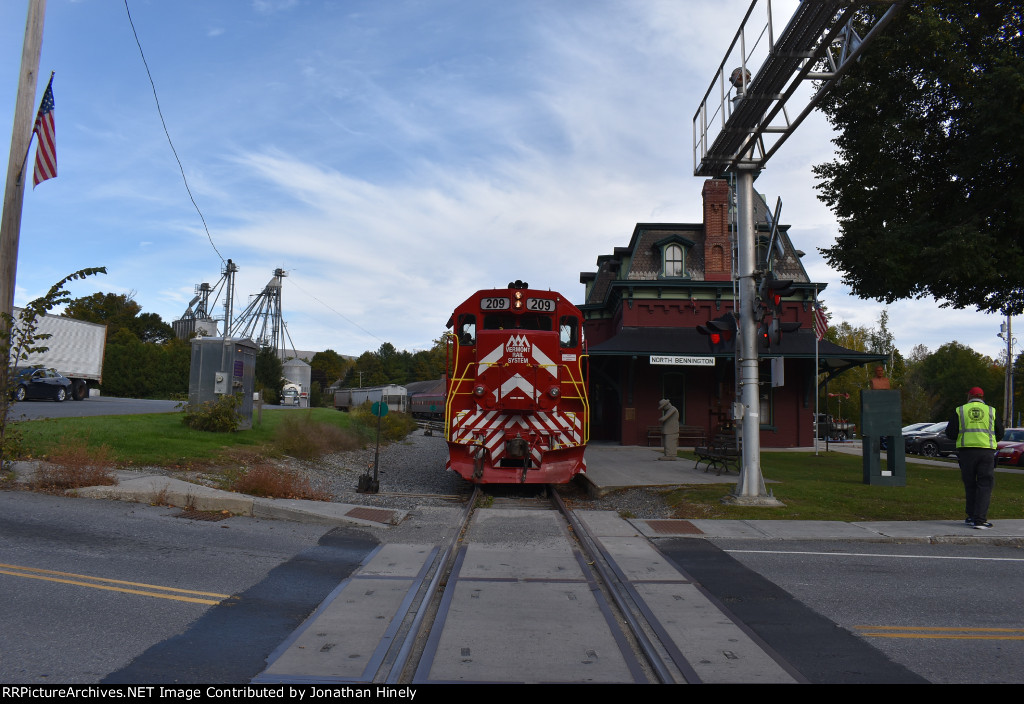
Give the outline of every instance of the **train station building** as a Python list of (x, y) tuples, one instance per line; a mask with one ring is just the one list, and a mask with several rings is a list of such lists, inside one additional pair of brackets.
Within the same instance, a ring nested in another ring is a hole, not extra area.
[[(596, 271), (581, 272), (580, 281), (586, 288), (582, 310), (590, 357), (591, 441), (616, 441), (624, 445), (660, 444), (658, 400), (668, 398), (680, 412), (680, 424), (702, 432), (705, 438), (731, 431), (736, 374), (733, 351), (713, 351), (708, 337), (697, 328), (732, 311), (739, 296), (733, 281), (733, 253), (729, 186), (725, 180), (711, 179), (703, 187), (703, 221), (698, 223), (637, 223), (628, 244), (598, 257)], [(800, 322), (799, 330), (784, 334), (780, 344), (759, 348), (761, 444), (766, 447), (813, 446), (815, 398), (821, 373), (830, 379), (848, 369), (882, 360), (883, 356), (847, 350), (823, 339), (817, 346), (812, 324), (816, 297), (827, 284), (811, 282), (788, 235), (788, 226), (780, 226), (781, 254), (773, 254), (775, 277), (794, 281), (794, 293), (783, 300), (781, 321)], [(770, 228), (766, 203), (758, 197), (754, 211), (758, 229), (758, 261), (766, 260)]]

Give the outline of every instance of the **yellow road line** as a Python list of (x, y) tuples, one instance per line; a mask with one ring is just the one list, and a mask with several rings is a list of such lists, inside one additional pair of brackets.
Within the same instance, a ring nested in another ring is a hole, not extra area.
[(862, 636), (870, 637), (916, 639), (992, 640), (1024, 640), (1024, 628), (982, 628), (960, 627), (910, 627), (888, 626), (862, 626), (853, 626)]
[[(106, 590), (195, 603), (214, 605), (225, 599), (232, 598), (231, 595), (191, 590), (83, 575), (0, 563), (0, 574), (36, 579)], [(212, 599), (198, 597), (217, 597)], [(183, 596), (187, 594), (196, 596)], [(128, 587), (140, 587), (135, 589)]]

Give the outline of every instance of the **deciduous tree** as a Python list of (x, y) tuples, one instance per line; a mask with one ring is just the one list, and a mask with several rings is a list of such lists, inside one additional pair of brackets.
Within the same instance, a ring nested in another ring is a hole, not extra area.
[(841, 231), (834, 245), (820, 251), (857, 295), (889, 302), (905, 298), (932, 296), (947, 305), (1016, 313), (1024, 312), (1024, 138), (1024, 5), (1021, 1), (963, 2), (959, 0), (919, 0), (910, 2), (897, 20), (877, 39), (822, 107), (837, 132), (837, 159), (815, 167), (821, 199), (835, 211)]

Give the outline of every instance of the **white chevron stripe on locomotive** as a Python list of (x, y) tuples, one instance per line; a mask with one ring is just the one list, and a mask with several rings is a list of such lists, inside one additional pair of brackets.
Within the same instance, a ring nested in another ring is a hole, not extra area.
[(478, 365), (477, 376), (481, 375), (493, 365), (498, 363), (503, 358), (505, 349), (504, 344), (500, 344), (493, 350), (485, 356), (479, 359)]
[[(535, 390), (534, 386), (519, 374), (517, 374), (507, 380), (500, 386), (500, 397), (503, 398), (516, 389), (520, 390), (530, 398), (535, 400)], [(495, 398), (498, 398), (499, 391), (495, 389)]]
[[(479, 412), (463, 419), (461, 427), (453, 428), (453, 441), (468, 444), (478, 435), (474, 444), (479, 443), (487, 448), (493, 461), (497, 461), (504, 453), (504, 442), (506, 430), (514, 428), (529, 432), (531, 430), (543, 435), (552, 435), (559, 446), (575, 446), (580, 444), (579, 427), (574, 428), (564, 419), (543, 414), (543, 418), (513, 414), (499, 414), (495, 411)], [(540, 460), (539, 449), (533, 448), (539, 462)], [(577, 426), (579, 421), (574, 420)]]

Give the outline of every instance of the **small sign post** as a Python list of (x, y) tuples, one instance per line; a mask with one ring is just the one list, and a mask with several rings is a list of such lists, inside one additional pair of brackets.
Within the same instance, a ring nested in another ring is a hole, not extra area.
[(381, 424), (381, 419), (388, 413), (389, 407), (384, 401), (374, 402), (371, 407), (371, 413), (378, 418), (377, 425), (375, 454), (372, 479), (368, 473), (361, 476), (358, 483), (357, 492), (362, 493), (377, 493), (379, 490), (379, 451)]

